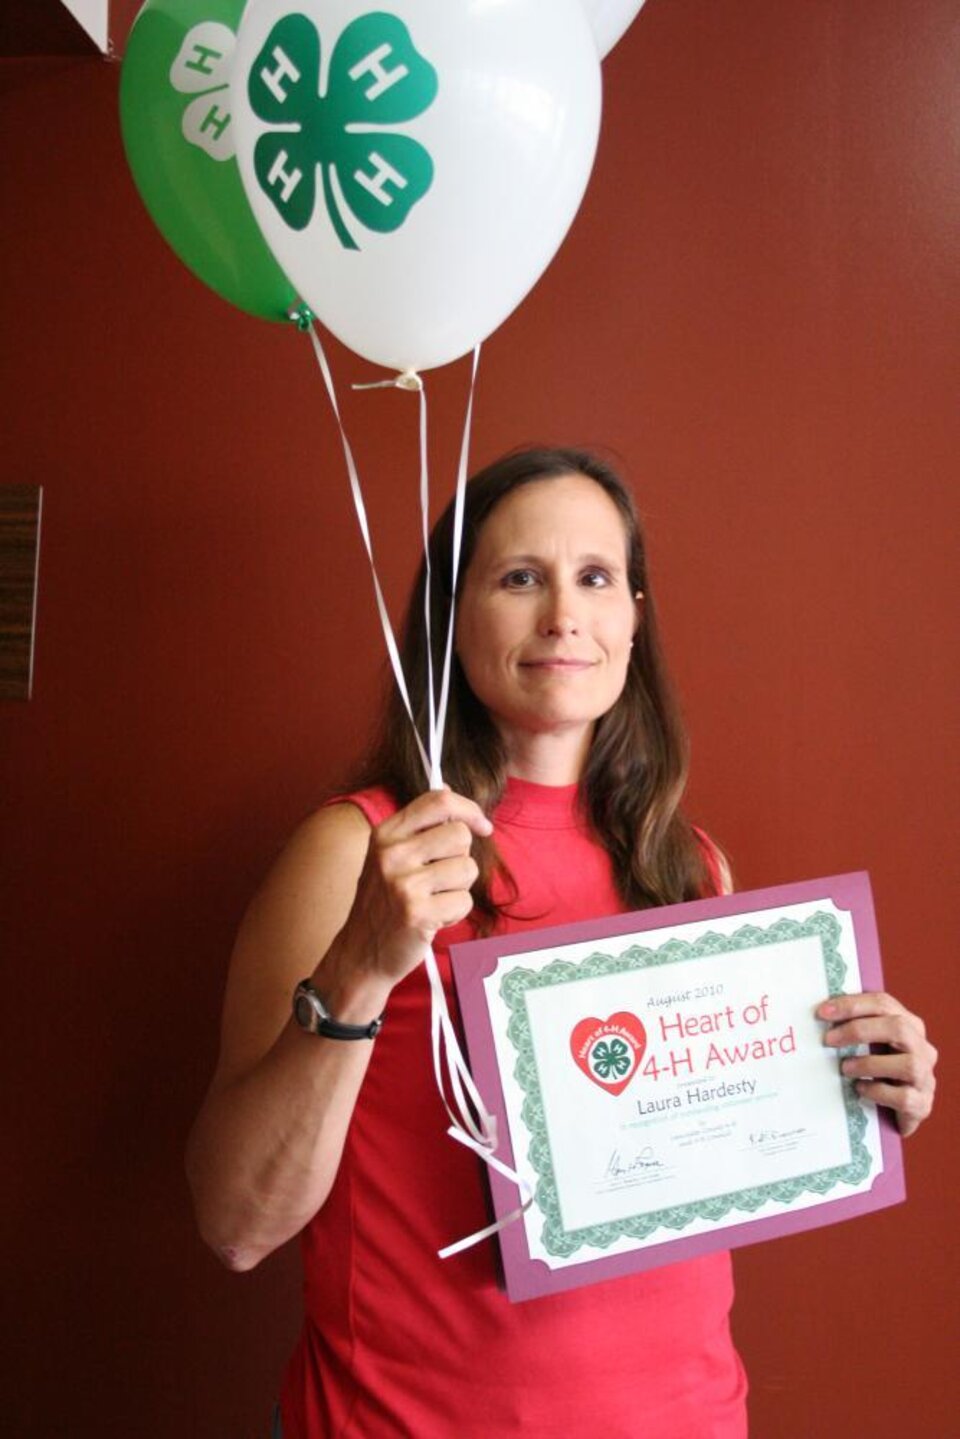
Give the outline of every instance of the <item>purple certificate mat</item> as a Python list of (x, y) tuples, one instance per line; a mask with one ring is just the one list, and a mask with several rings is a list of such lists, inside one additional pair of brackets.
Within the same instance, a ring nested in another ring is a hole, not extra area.
[[(862, 990), (883, 989), (878, 939), (868, 875), (853, 873), (604, 918), (600, 920), (508, 935), (454, 946), (451, 957), (473, 1073), (486, 1104), (497, 1119), (500, 1137), (499, 1157), (514, 1168), (513, 1144), (484, 979), (509, 957), (580, 943), (600, 946), (611, 937), (636, 936), (698, 922), (743, 917), (744, 925), (774, 925), (778, 919), (769, 911), (824, 901), (849, 914)], [(900, 1138), (891, 1115), (880, 1110), (878, 1168), (868, 1186), (859, 1192), (805, 1202), (809, 1207), (789, 1208), (690, 1234), (645, 1241), (642, 1247), (607, 1255), (592, 1249), (590, 1257), (555, 1267), (531, 1253), (523, 1220), (511, 1223), (499, 1233), (507, 1291), (511, 1300), (523, 1300), (712, 1252), (830, 1224), (900, 1202), (905, 1196)], [(501, 1219), (517, 1207), (517, 1187), (492, 1170), (489, 1174), (495, 1213)], [(539, 1217), (536, 1201), (528, 1215)], [(520, 1135), (526, 1149), (529, 1134)]]

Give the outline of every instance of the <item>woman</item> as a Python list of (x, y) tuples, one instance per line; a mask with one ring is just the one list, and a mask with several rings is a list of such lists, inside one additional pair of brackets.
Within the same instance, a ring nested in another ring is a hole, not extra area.
[[(302, 1230), (307, 1320), (281, 1395), (285, 1439), (547, 1435), (733, 1439), (746, 1433), (744, 1377), (729, 1336), (730, 1256), (720, 1254), (513, 1306), (497, 1287), (493, 1240), (441, 1262), (436, 1249), (487, 1222), (477, 1159), (449, 1141), (429, 1057), (427, 985), (418, 970), (425, 943), (434, 941), (446, 979), (448, 945), (486, 931), (514, 931), (695, 898), (720, 887), (722, 861), (678, 811), (686, 769), (683, 738), (663, 672), (642, 540), (631, 500), (614, 472), (586, 453), (546, 449), (507, 456), (468, 485), (452, 691), (444, 760), (450, 790), (423, 794), (421, 764), (404, 711), (392, 700), (380, 744), (357, 792), (321, 809), (296, 832), (243, 922), (228, 982), (220, 1063), (190, 1144), (189, 1168), (202, 1233), (229, 1266), (243, 1271)], [(911, 1133), (930, 1110), (935, 1055), (918, 1020), (885, 994), (837, 997), (821, 1006), (828, 1044), (872, 1043), (885, 1049), (842, 1066)], [(405, 639), (405, 666), (415, 695), (425, 690), (422, 573)], [(450, 511), (431, 538), (433, 574), (450, 581)], [(433, 634), (445, 633), (443, 584), (437, 584)], [(310, 979), (291, 1018), (291, 993), (305, 974)]]

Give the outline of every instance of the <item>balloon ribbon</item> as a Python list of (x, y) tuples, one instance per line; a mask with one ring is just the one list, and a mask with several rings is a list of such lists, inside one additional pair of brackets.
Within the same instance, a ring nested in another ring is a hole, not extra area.
[[(468, 467), (469, 445), (480, 344), (475, 347), (455, 488), (450, 612), (447, 625), (439, 697), (436, 692), (431, 621), (432, 570), (429, 549), (429, 498), (427, 398), (422, 378), (414, 371), (405, 371), (392, 379), (353, 387), (358, 389), (401, 388), (419, 395), (420, 503), (426, 577), (424, 614), (428, 663), (428, 733), (426, 746), (417, 726), (399, 651), (374, 559), (371, 535), (356, 462), (344, 427), (329, 363), (309, 313), (302, 310), (290, 316), (310, 338), (339, 431), (355, 509), (372, 576), (379, 617), (393, 673), (413, 730), (430, 789), (443, 788), (441, 759), (448, 704), (452, 661), (456, 594), (462, 541), (464, 498)], [(521, 1216), (533, 1201), (530, 1185), (496, 1155), (498, 1140), (496, 1118), (488, 1112), (463, 1055), (451, 1017), (434, 950), (428, 944), (423, 957), (431, 994), (431, 1045), (436, 1086), (450, 1122), (447, 1134), (480, 1156), (485, 1163), (520, 1189), (521, 1205), (500, 1220), (438, 1251), (441, 1258), (449, 1257), (492, 1235)]]

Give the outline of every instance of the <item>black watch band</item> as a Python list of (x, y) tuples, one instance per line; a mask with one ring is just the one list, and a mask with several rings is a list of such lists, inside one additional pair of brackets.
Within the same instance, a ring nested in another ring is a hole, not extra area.
[(301, 980), (295, 989), (292, 1002), (294, 1017), (302, 1029), (319, 1036), (342, 1040), (373, 1040), (383, 1026), (384, 1018), (382, 1014), (367, 1024), (359, 1025), (343, 1023), (333, 1018), (310, 979)]

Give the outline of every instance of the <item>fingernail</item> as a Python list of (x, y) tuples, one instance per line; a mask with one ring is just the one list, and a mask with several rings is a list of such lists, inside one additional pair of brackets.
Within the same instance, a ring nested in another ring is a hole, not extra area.
[(837, 1006), (831, 1002), (826, 1002), (819, 1006), (818, 1013), (821, 1016), (827, 1018), (837, 1015)]

